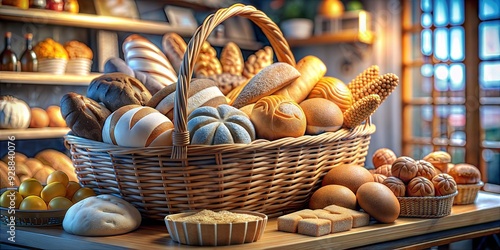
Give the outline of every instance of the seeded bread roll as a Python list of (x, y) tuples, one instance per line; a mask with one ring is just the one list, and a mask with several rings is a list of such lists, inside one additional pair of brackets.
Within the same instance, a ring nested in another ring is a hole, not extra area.
[(300, 76), (300, 73), (292, 66), (286, 63), (278, 62), (270, 65), (263, 69), (248, 82), (243, 88), (231, 105), (237, 108), (240, 108), (246, 105), (257, 102), (262, 97), (271, 95), (275, 91), (289, 84)]
[(417, 176), (410, 181), (407, 186), (407, 195), (411, 197), (420, 197), (431, 196), (435, 196), (435, 192), (434, 185), (431, 180), (421, 176)]
[(187, 47), (186, 43), (182, 37), (175, 33), (168, 33), (163, 36), (162, 41), (162, 50), (170, 62), (176, 73), (178, 73)]
[(481, 182), (481, 174), (479, 170), (474, 166), (470, 164), (465, 163), (461, 163), (455, 165), (450, 169), (449, 174), (453, 177), (457, 184), (476, 184), (480, 182)]
[(71, 92), (64, 95), (61, 99), (61, 112), (67, 124), (71, 129), (75, 135), (97, 141), (102, 141), (102, 128), (106, 119), (111, 113), (106, 107), (87, 97), (73, 92)]
[(101, 102), (112, 112), (123, 106), (131, 104), (144, 105), (151, 99), (151, 94), (141, 82), (135, 78), (122, 73), (111, 73), (107, 74), (104, 74), (92, 80), (87, 90), (87, 97), (99, 102)]
[(435, 176), (431, 180), (434, 186), (435, 190), (435, 195), (438, 196), (442, 196), (455, 193), (457, 190), (457, 184), (452, 176), (448, 174), (442, 173)]

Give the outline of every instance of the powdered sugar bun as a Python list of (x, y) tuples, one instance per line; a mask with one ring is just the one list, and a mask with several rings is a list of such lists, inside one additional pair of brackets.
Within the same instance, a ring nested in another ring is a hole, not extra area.
[(353, 105), (353, 98), (348, 86), (338, 79), (333, 77), (325, 76), (320, 79), (316, 84), (309, 94), (308, 99), (313, 98), (324, 98), (329, 100), (333, 102), (344, 112)]
[(103, 141), (109, 143), (121, 146), (130, 147), (168, 146), (172, 145), (172, 132), (174, 127), (172, 121), (153, 108), (136, 105), (126, 105), (113, 112), (105, 121), (102, 132)]

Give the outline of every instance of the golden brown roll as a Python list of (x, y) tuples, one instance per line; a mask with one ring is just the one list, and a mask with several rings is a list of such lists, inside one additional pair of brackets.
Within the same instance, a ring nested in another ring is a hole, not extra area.
[(381, 174), (387, 176), (387, 177), (392, 176), (392, 165), (390, 164), (385, 164), (379, 167), (374, 170), (374, 173), (379, 174)]
[(435, 151), (430, 153), (423, 158), (423, 160), (430, 162), (434, 167), (438, 169), (443, 173), (447, 173), (448, 163), (452, 162), (451, 161), (451, 157), (450, 154), (444, 151)]
[(383, 183), (384, 180), (387, 179), (387, 176), (380, 174), (372, 174), (373, 176), (374, 181), (379, 183)]
[(305, 134), (306, 128), (306, 117), (300, 105), (289, 99), (283, 96), (273, 95), (261, 98), (254, 106), (250, 118), (255, 127), (257, 138), (272, 140), (287, 137), (299, 137)]
[(386, 148), (380, 148), (375, 151), (372, 157), (372, 162), (374, 166), (374, 168), (378, 168), (383, 165), (390, 164), (392, 164), (397, 158), (396, 154), (390, 149)]
[(251, 78), (258, 73), (264, 68), (274, 63), (273, 59), (274, 53), (272, 47), (268, 46), (265, 47), (257, 51), (253, 54), (249, 56), (245, 62), (243, 71), (242, 75), (250, 79)]
[(50, 105), (52, 106), (47, 107), (46, 111), (49, 117), (49, 126), (52, 127), (67, 127), (67, 125), (61, 113), (61, 109), (60, 106), (54, 105)]
[(50, 123), (49, 115), (48, 114), (44, 109), (36, 107), (32, 107), (31, 110), (31, 118), (30, 127), (33, 128), (39, 128), (48, 127)]
[(307, 99), (314, 98), (324, 98), (329, 100), (335, 103), (340, 108), (343, 113), (353, 104), (353, 100), (352, 95), (347, 85), (340, 80), (336, 78), (328, 76), (324, 76), (316, 83), (314, 87), (308, 95)]
[(11, 188), (14, 186), (18, 186), (20, 185), (20, 181), (18, 177), (14, 172), (10, 171), (8, 166), (6, 162), (0, 161), (0, 188)]
[(430, 163), (424, 160), (418, 160), (417, 163), (418, 170), (417, 172), (417, 176), (422, 176), (430, 180), (437, 174), (435, 169), (433, 165)]
[(481, 182), (481, 174), (479, 170), (474, 166), (470, 164), (464, 163), (459, 163), (461, 164), (457, 164), (451, 168), (448, 174), (452, 176), (458, 185), (459, 184), (476, 184), (480, 182)]
[(432, 181), (426, 178), (421, 176), (414, 177), (416, 178), (411, 179), (407, 186), (407, 195), (411, 197), (418, 197), (435, 196), (435, 192), (434, 185)]
[(356, 193), (356, 197), (358, 201), (359, 206), (366, 212), (378, 221), (382, 223), (391, 223), (395, 221), (398, 217), (400, 213), (400, 205), (399, 201), (391, 190), (386, 186), (380, 183), (372, 182), (367, 182), (359, 187), (358, 191)]
[(435, 190), (435, 195), (438, 196), (442, 196), (455, 193), (457, 190), (457, 185), (453, 177), (448, 174), (443, 173), (435, 176), (431, 180), (434, 186)]
[(322, 209), (330, 205), (336, 205), (347, 208), (352, 209), (356, 209), (356, 197), (355, 193), (345, 186), (331, 184), (333, 185), (327, 185), (322, 187), (314, 192), (311, 197), (309, 203), (309, 209)]
[(91, 49), (84, 43), (74, 40), (70, 41), (69, 41), (64, 44), (64, 47), (67, 52), (70, 59), (76, 58), (80, 58), (93, 59), (93, 53)]
[(217, 53), (215, 49), (211, 46), (209, 42), (205, 41), (202, 46), (196, 60), (194, 68), (194, 72), (196, 77), (207, 77), (212, 75), (221, 74), (222, 72), (222, 67), (218, 58), (217, 57)]
[(405, 183), (398, 178), (393, 176), (390, 176), (386, 178), (382, 183), (383, 184), (389, 188), (397, 197), (404, 197), (406, 194), (406, 187)]
[(373, 182), (373, 176), (365, 167), (357, 165), (342, 165), (334, 167), (323, 177), (322, 184), (324, 186), (332, 184), (340, 185), (344, 186), (348, 188), (355, 193), (356, 193), (359, 187), (365, 183), (369, 182)]
[(416, 161), (410, 157), (405, 156), (401, 156), (396, 159), (393, 163), (391, 169), (392, 176), (398, 177), (400, 179), (405, 183), (407, 183), (416, 176), (418, 171), (418, 167)]
[(304, 112), (306, 116), (307, 124), (306, 130), (306, 134), (313, 135), (320, 134), (326, 132), (334, 132), (338, 130), (342, 127), (343, 121), (343, 116), (342, 112), (338, 106), (333, 102), (329, 100), (322, 98), (310, 98), (312, 99), (307, 99), (300, 103), (300, 105)]

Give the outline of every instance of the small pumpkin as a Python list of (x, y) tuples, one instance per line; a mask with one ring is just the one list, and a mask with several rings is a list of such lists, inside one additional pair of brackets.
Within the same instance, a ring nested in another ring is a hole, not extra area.
[(255, 139), (255, 128), (247, 115), (238, 109), (229, 105), (223, 104), (216, 107), (206, 106), (200, 107), (191, 112), (188, 118), (187, 128), (190, 133), (191, 144), (195, 144), (214, 145), (218, 144), (249, 143)]
[(22, 100), (16, 98), (12, 96), (0, 96), (0, 128), (20, 129), (29, 127), (31, 119), (31, 110), (28, 104)]

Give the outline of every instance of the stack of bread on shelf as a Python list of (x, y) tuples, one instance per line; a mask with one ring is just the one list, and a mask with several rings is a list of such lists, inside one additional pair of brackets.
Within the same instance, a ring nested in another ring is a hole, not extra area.
[(60, 106), (56, 105), (51, 105), (44, 109), (39, 107), (31, 107), (24, 101), (13, 96), (8, 95), (6, 96), (0, 96), (0, 129), (20, 129), (33, 128), (56, 127), (67, 127), (65, 120), (62, 116), (60, 110)]
[[(257, 139), (274, 140), (289, 137), (297, 137), (354, 128), (367, 120), (398, 85), (399, 78), (391, 73), (380, 75), (378, 67), (374, 65), (362, 72), (349, 85), (334, 77), (326, 76), (327, 67), (318, 57), (309, 55), (299, 60), (295, 66), (282, 62), (275, 62), (272, 48), (267, 46), (257, 51), (244, 60), (240, 48), (232, 42), (226, 44), (218, 57), (215, 49), (205, 40), (194, 63), (193, 78), (189, 84), (187, 114), (188, 129), (190, 133), (190, 143), (207, 145), (241, 143), (249, 143)], [(124, 40), (123, 47), (125, 60), (118, 58), (110, 58), (106, 61), (104, 74), (92, 80), (85, 96), (70, 92), (61, 99), (62, 114), (75, 135), (93, 140), (129, 147), (172, 146), (173, 117), (177, 77), (187, 45), (181, 37), (174, 33), (164, 34), (160, 48), (146, 38), (136, 34), (131, 35)]]

